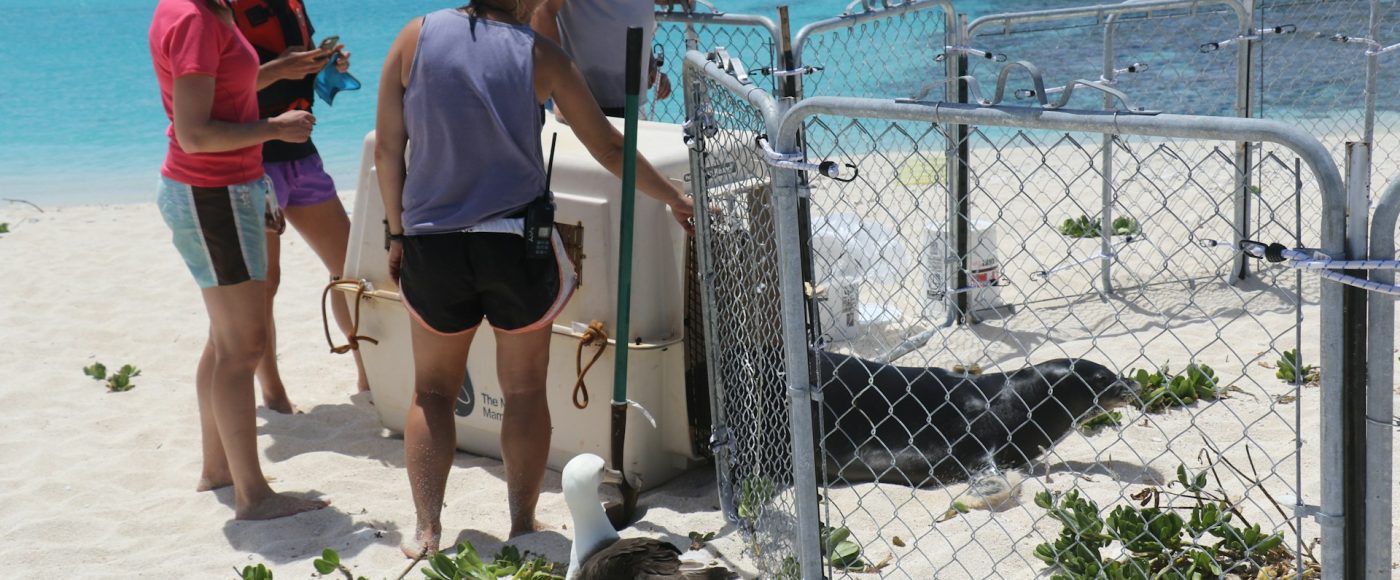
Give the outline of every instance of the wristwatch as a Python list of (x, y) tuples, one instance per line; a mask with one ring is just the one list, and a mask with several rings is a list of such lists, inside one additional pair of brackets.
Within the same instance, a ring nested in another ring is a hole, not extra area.
[(399, 233), (401, 234), (386, 233), (386, 239), (390, 241), (400, 241), (404, 240), (406, 234)]

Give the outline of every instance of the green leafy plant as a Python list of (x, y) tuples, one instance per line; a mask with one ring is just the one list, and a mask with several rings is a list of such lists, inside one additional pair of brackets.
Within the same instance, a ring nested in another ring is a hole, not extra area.
[(110, 392), (124, 392), (133, 389), (136, 385), (130, 381), (131, 379), (141, 374), (140, 370), (130, 364), (129, 363), (107, 378), (107, 386)]
[(236, 568), (234, 570), (239, 580), (273, 580), (273, 572), (263, 564), (260, 563), (255, 566), (245, 566), (241, 571)]
[(1222, 389), (1212, 368), (1206, 364), (1189, 364), (1182, 374), (1172, 375), (1166, 365), (1151, 373), (1143, 369), (1136, 370), (1132, 376), (1140, 386), (1139, 399), (1142, 411), (1152, 413), (1161, 412), (1168, 409), (1192, 404), (1199, 400), (1215, 400), (1219, 398)]
[(327, 548), (322, 551), (322, 557), (317, 559), (313, 560), (313, 566), (321, 576), (326, 576), (336, 572), (340, 573), (348, 580), (367, 580), (363, 577), (356, 577), (341, 563), (339, 554), (334, 550)]
[(1308, 383), (1314, 383), (1320, 380), (1320, 373), (1317, 367), (1313, 365), (1301, 365), (1297, 349), (1284, 351), (1277, 364), (1276, 377), (1287, 384)]
[(504, 577), (510, 577), (521, 580), (564, 580), (556, 573), (557, 565), (542, 557), (537, 557), (527, 560), (514, 546), (505, 546), (495, 555), (490, 563), (484, 562), (477, 554), (473, 545), (469, 541), (458, 545), (456, 556), (449, 556), (440, 552), (428, 558), (429, 567), (421, 571), (430, 580), (493, 580)]
[(1088, 433), (1094, 433), (1106, 427), (1117, 427), (1122, 425), (1122, 413), (1118, 411), (1107, 411), (1088, 420), (1083, 422), (1080, 426), (1081, 432)]
[(100, 361), (83, 368), (83, 373), (87, 376), (100, 381), (104, 380), (109, 392), (123, 392), (131, 390), (137, 386), (130, 380), (142, 374), (139, 369), (130, 364), (124, 365), (115, 373), (108, 374), (106, 366)]
[(5, 234), (10, 233), (10, 226), (8, 222), (0, 222), (0, 234)]
[(107, 374), (105, 365), (99, 362), (95, 362), (95, 363), (82, 369), (85, 375), (96, 380), (102, 380), (106, 378)]
[[(1082, 215), (1077, 218), (1066, 219), (1059, 228), (1060, 233), (1068, 237), (1081, 239), (1090, 238), (1100, 238), (1102, 234), (1099, 220), (1089, 218), (1087, 215)], [(1138, 222), (1134, 219), (1126, 217), (1118, 217), (1112, 221), (1112, 236), (1129, 236), (1138, 234), (1141, 230)]]
[(687, 534), (690, 540), (689, 550), (701, 550), (705, 545), (716, 537), (716, 532), (710, 531), (712, 532), (703, 533), (692, 531)]
[(862, 551), (859, 545), (852, 540), (850, 530), (844, 527), (834, 528), (823, 524), (820, 529), (820, 541), (823, 554), (828, 563), (835, 568), (844, 570), (852, 568), (865, 567), (862, 558)]
[[(1296, 570), (1296, 556), (1284, 543), (1283, 533), (1265, 533), (1259, 524), (1250, 524), (1223, 493), (1207, 491), (1207, 472), (1193, 473), (1179, 465), (1176, 482), (1168, 486), (1180, 486), (1184, 491), (1176, 493), (1152, 486), (1133, 496), (1139, 505), (1118, 505), (1104, 519), (1098, 505), (1074, 489), (1065, 494), (1039, 492), (1034, 502), (1062, 527), (1054, 541), (1037, 545), (1032, 555), (1052, 567), (1052, 580), (1141, 580), (1161, 578), (1186, 579), (1231, 577), (1252, 578), (1272, 578), (1290, 575), (1316, 579), (1320, 570), (1311, 554), (1306, 554), (1304, 570)], [(1123, 555), (1118, 558), (1104, 558), (1101, 551), (1115, 543), (1122, 545)], [(1190, 500), (1190, 507), (1169, 505), (1175, 500)], [(1235, 466), (1221, 458), (1232, 470)]]
[(740, 504), (738, 508), (738, 513), (741, 518), (749, 520), (757, 519), (762, 510), (763, 506), (770, 502), (775, 495), (775, 487), (772, 481), (766, 478), (758, 477), (750, 477), (743, 480), (741, 488)]

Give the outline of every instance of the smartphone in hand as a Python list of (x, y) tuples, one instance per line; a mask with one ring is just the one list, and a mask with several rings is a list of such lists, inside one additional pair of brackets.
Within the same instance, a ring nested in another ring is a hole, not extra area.
[(340, 36), (328, 36), (321, 41), (318, 48), (323, 51), (332, 50), (339, 45)]

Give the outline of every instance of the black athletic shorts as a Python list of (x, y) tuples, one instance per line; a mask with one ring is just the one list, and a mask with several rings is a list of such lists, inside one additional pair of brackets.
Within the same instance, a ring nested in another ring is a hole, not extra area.
[(507, 233), (472, 232), (405, 236), (399, 282), (402, 299), (412, 317), (430, 331), (443, 335), (461, 334), (476, 328), (484, 318), (497, 330), (513, 333), (524, 333), (548, 327), (560, 313), (575, 289), (576, 275), (557, 232), (552, 240), (553, 254), (550, 258), (527, 259), (524, 239), (518, 235)]

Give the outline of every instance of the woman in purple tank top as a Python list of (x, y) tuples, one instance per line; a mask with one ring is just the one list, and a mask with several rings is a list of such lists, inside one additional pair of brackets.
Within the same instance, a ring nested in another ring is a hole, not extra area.
[[(552, 323), (574, 290), (573, 270), (556, 235), (551, 257), (527, 259), (521, 215), (528, 204), (546, 192), (540, 143), (541, 105), (550, 98), (568, 117), (576, 135), (603, 167), (620, 176), (624, 138), (604, 117), (580, 72), (558, 45), (533, 33), (528, 23), (542, 0), (476, 0), (464, 8), (434, 12), (405, 26), (390, 49), (382, 74), (378, 107), (376, 164), (391, 238), (389, 267), (411, 316), (416, 388), (405, 427), (405, 454), (417, 518), (416, 532), (402, 544), (408, 557), (438, 550), (442, 532), (440, 514), (455, 443), (453, 411), (473, 338), (483, 318), (491, 324), (497, 342), (499, 379), (505, 400), (501, 447), (505, 466), (513, 537), (538, 530), (535, 513), (552, 431), (545, 390)], [(674, 220), (689, 231), (692, 202), (639, 156), (637, 186), (644, 193), (670, 206)], [(410, 135), (415, 145), (407, 164), (404, 157)]]

